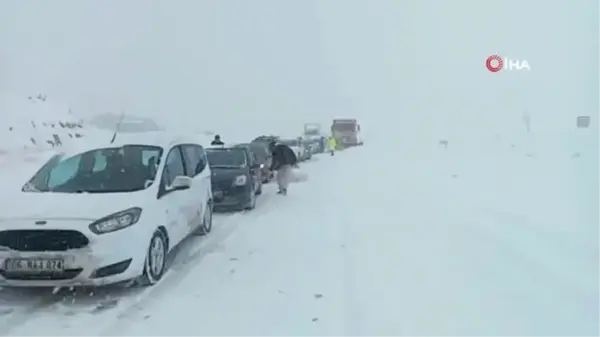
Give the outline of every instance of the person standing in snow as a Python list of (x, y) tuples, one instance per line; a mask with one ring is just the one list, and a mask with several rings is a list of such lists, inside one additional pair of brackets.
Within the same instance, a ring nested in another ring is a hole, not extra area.
[(214, 146), (225, 145), (223, 141), (221, 139), (220, 135), (215, 135), (215, 136), (212, 142), (211, 141), (211, 146)]
[(269, 145), (272, 155), (272, 159), (271, 170), (277, 172), (276, 177), (276, 181), (279, 189), (278, 194), (287, 195), (287, 190), (292, 177), (292, 167), (297, 165), (297, 158), (295, 153), (289, 146), (272, 141)]
[(330, 151), (332, 157), (333, 155), (334, 157), (334, 153), (337, 145), (337, 142), (335, 138), (336, 137), (330, 136), (327, 141), (328, 150)]

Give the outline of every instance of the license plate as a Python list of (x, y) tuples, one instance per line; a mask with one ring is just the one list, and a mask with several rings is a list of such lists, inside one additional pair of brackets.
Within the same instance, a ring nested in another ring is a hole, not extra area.
[(5, 271), (30, 272), (59, 272), (64, 270), (64, 259), (7, 259), (5, 262)]

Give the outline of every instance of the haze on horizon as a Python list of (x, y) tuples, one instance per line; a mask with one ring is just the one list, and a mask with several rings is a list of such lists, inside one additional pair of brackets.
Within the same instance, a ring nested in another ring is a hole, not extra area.
[[(69, 101), (81, 115), (124, 110), (136, 115), (147, 116), (176, 127), (189, 127), (190, 121), (224, 127), (231, 124), (274, 128), (316, 121), (326, 123), (336, 116), (358, 117), (366, 130), (401, 130), (408, 138), (439, 133), (463, 135), (522, 129), (521, 114), (532, 114), (536, 132), (572, 130), (576, 115), (591, 115), (597, 127), (599, 86), (598, 2), (593, 0), (544, 2), (534, 1), (341, 0), (165, 1), (131, 0), (81, 1), (67, 0), (39, 1), (7, 0), (0, 2), (0, 91), (40, 92)], [(493, 53), (516, 59), (527, 59), (533, 69), (529, 72), (488, 73), (484, 66), (485, 58)]]

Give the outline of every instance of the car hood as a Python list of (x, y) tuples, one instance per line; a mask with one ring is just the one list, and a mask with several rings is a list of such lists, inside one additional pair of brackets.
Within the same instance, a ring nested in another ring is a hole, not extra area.
[(232, 179), (240, 175), (246, 175), (248, 171), (247, 172), (247, 168), (222, 168), (214, 167), (216, 168), (211, 168), (212, 176), (212, 178), (219, 180)]
[(2, 205), (0, 205), (0, 221), (9, 220), (50, 219), (68, 219), (95, 220), (111, 214), (117, 212), (136, 206), (141, 207), (137, 200), (143, 199), (139, 192), (121, 193), (62, 193), (40, 192), (22, 192), (9, 198), (4, 198)]

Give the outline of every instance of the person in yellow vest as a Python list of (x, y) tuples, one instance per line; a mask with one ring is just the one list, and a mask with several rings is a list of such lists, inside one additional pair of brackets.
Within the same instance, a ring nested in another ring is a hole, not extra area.
[(330, 152), (332, 157), (333, 155), (334, 157), (334, 153), (337, 145), (337, 142), (335, 138), (336, 137), (330, 136), (329, 135), (327, 143), (328, 145), (328, 149)]

